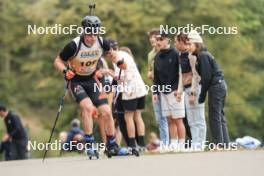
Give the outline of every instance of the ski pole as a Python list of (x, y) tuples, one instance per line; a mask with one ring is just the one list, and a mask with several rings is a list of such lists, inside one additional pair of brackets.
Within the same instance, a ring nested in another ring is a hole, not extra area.
[(47, 154), (49, 145), (51, 141), (55, 128), (59, 117), (63, 107), (64, 107), (64, 100), (68, 90), (69, 82), (70, 81), (67, 81), (64, 94), (63, 95), (60, 99), (60, 105), (58, 110), (57, 113), (55, 121), (53, 125), (53, 128), (52, 128), (50, 136), (48, 142), (48, 146), (45, 150), (45, 151), (42, 162), (44, 162), (45, 159)]

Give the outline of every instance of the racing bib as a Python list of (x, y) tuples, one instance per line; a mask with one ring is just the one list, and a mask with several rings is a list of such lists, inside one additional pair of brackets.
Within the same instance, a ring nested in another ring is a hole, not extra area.
[(74, 39), (78, 49), (78, 44), (80, 43), (81, 45), (79, 51), (76, 56), (69, 61), (69, 64), (70, 68), (74, 70), (77, 75), (89, 76), (90, 75), (96, 70), (96, 68), (98, 61), (100, 58), (103, 52), (103, 51), (99, 43), (98, 38), (97, 40), (93, 46), (89, 47), (85, 46), (81, 41), (81, 43), (79, 41), (80, 39), (80, 37)]

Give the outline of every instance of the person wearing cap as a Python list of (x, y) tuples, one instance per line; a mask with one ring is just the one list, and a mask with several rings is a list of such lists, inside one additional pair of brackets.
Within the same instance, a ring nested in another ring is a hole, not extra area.
[[(10, 160), (14, 160), (27, 159), (27, 148), (28, 138), (26, 132), (18, 115), (11, 111), (7, 110), (5, 106), (1, 105), (0, 106), (0, 117), (3, 118), (7, 131), (7, 133), (3, 136), (2, 141), (2, 146), (3, 150), (5, 147), (6, 154), (8, 154), (7, 159)], [(6, 148), (6, 147), (10, 147), (11, 148)]]
[[(119, 50), (117, 42), (113, 40), (109, 40), (111, 44), (110, 45), (111, 48), (107, 54), (107, 55), (111, 60), (113, 64), (115, 72), (115, 77), (118, 81), (118, 84), (122, 90), (122, 99), (121, 103), (125, 112), (125, 118), (126, 124), (129, 140), (129, 146), (132, 150), (132, 153), (138, 153), (138, 150), (145, 148), (144, 135), (145, 137), (145, 125), (140, 112), (144, 109), (145, 105), (145, 96), (147, 93), (145, 85), (139, 72), (133, 57), (126, 52)], [(135, 141), (136, 133), (136, 129), (138, 136), (138, 143), (139, 148), (136, 147), (136, 139)]]
[[(57, 70), (62, 73), (69, 84), (69, 90), (72, 96), (80, 106), (81, 112), (81, 117), (84, 133), (85, 131), (84, 141), (91, 146), (95, 141), (93, 133), (93, 118), (92, 120), (93, 105), (97, 108), (105, 122), (105, 130), (107, 137), (107, 141), (106, 145), (107, 151), (111, 155), (117, 155), (121, 149), (116, 142), (114, 122), (109, 104), (108, 103), (107, 96), (101, 96), (100, 90), (95, 85), (101, 84), (98, 80), (102, 75), (98, 66), (100, 59), (105, 51), (109, 50), (109, 46), (102, 37), (100, 37), (96, 31), (99, 31), (101, 26), (101, 20), (97, 16), (89, 15), (84, 17), (81, 23), (83, 28), (83, 34), (75, 38), (66, 45), (56, 58), (54, 62), (54, 65)], [(98, 157), (98, 152), (93, 147), (87, 149), (87, 154), (90, 158), (94, 156)]]
[[(169, 141), (168, 122), (166, 117), (163, 116), (161, 110), (161, 105), (160, 101), (157, 101), (156, 102), (152, 102), (153, 104), (154, 113), (156, 118), (157, 123), (158, 123), (160, 138), (164, 145), (168, 144), (169, 142)], [(152, 49), (148, 54), (148, 78), (153, 81), (154, 77), (153, 66), (154, 68), (154, 59), (159, 50), (157, 46), (156, 36), (159, 35), (159, 28), (154, 28), (148, 33), (149, 35), (149, 40), (152, 47)], [(160, 100), (160, 96), (158, 94), (158, 99)]]
[[(168, 118), (168, 122), (170, 139), (170, 146), (172, 150), (183, 150), (185, 142), (185, 127), (183, 121), (184, 116), (185, 118), (184, 97), (178, 102), (175, 97), (178, 86), (179, 78), (179, 55), (178, 51), (174, 48), (170, 48), (170, 40), (168, 34), (162, 33), (156, 36), (157, 44), (160, 50), (155, 57), (154, 64), (154, 81), (153, 102), (161, 101), (161, 105), (162, 115)], [(160, 96), (160, 99), (157, 97)]]
[(206, 131), (205, 112), (205, 108), (204, 103), (198, 103), (198, 100), (201, 89), (201, 85), (199, 83), (201, 79), (197, 71), (195, 66), (197, 59), (195, 56), (189, 54), (188, 50), (189, 42), (188, 35), (181, 32), (175, 35), (175, 47), (179, 50), (180, 54), (180, 68), (179, 72), (180, 76), (180, 79), (177, 92), (177, 101), (180, 101), (183, 92), (185, 92), (185, 104), (188, 123), (190, 127), (191, 135), (192, 139), (191, 144), (193, 151), (199, 151), (204, 150), (203, 145), (206, 139)]
[[(60, 135), (60, 139), (62, 143), (64, 146), (63, 150), (70, 151), (75, 151), (78, 149), (75, 147), (77, 143), (81, 143), (83, 141), (84, 137), (84, 133), (80, 128), (80, 120), (76, 119), (73, 119), (71, 122), (71, 127), (70, 131), (65, 133), (66, 132), (61, 132)], [(71, 143), (75, 145), (70, 146)]]
[(205, 102), (207, 91), (208, 93), (208, 100), (209, 120), (209, 124), (214, 144), (224, 145), (229, 143), (229, 137), (227, 125), (226, 120), (224, 114), (224, 105), (227, 92), (227, 86), (224, 77), (223, 73), (213, 56), (203, 45), (203, 40), (197, 31), (192, 30), (188, 35), (190, 42), (189, 51), (193, 56), (197, 58), (196, 69), (201, 78), (201, 92), (199, 96), (198, 101), (200, 104)]

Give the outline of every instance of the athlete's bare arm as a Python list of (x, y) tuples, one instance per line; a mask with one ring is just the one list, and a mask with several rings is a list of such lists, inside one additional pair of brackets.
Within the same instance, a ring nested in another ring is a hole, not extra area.
[(64, 69), (65, 71), (66, 68), (64, 62), (59, 55), (55, 58), (54, 62), (54, 66), (56, 69), (62, 73)]

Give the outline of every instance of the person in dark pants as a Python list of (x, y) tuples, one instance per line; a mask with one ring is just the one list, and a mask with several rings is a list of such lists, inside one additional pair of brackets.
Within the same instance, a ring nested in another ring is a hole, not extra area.
[(190, 40), (190, 45), (189, 50), (193, 55), (197, 57), (196, 69), (201, 77), (201, 87), (202, 85), (201, 92), (199, 98), (199, 103), (203, 103), (206, 98), (206, 94), (208, 91), (208, 97), (209, 119), (209, 123), (212, 135), (213, 141), (215, 144), (219, 144), (221, 145), (229, 143), (229, 137), (227, 125), (226, 120), (224, 114), (224, 107), (225, 99), (227, 92), (227, 87), (226, 83), (224, 79), (223, 73), (212, 55), (207, 50), (203, 45), (203, 41), (200, 35), (196, 31), (192, 31), (187, 35)]
[(0, 106), (0, 118), (1, 116), (4, 120), (6, 126), (7, 132), (7, 134), (5, 134), (2, 140), (2, 142), (5, 142), (10, 141), (10, 147), (11, 155), (10, 160), (26, 159), (27, 157), (27, 146), (28, 140), (26, 132), (22, 124), (20, 119), (14, 112), (10, 111), (7, 110), (5, 106), (1, 105)]
[(10, 148), (11, 142), (10, 141), (2, 142), (1, 140), (0, 145), (0, 153), (4, 153), (5, 161), (11, 160), (12, 159), (11, 156), (11, 150), (10, 152), (11, 146)]

